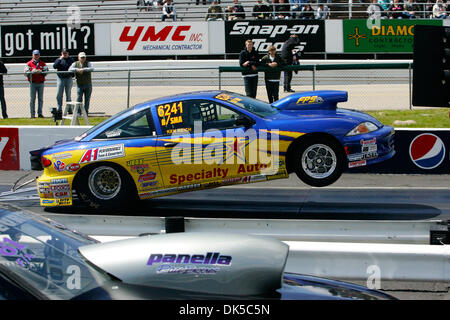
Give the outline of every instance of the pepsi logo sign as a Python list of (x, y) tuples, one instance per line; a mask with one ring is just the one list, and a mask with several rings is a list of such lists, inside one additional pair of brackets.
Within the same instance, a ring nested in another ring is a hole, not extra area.
[(433, 169), (439, 166), (443, 161), (445, 157), (445, 146), (442, 140), (437, 136), (433, 134), (427, 133), (422, 134), (414, 138), (410, 145), (409, 151), (410, 157), (414, 164), (418, 167), (422, 169), (428, 170)]

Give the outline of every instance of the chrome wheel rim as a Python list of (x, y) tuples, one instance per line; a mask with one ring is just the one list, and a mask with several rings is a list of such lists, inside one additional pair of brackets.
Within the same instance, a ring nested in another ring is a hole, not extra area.
[(335, 153), (329, 146), (322, 144), (315, 144), (310, 146), (303, 152), (301, 160), (303, 169), (306, 174), (311, 177), (317, 179), (323, 179), (328, 177), (335, 171), (337, 163), (337, 157)]
[(95, 169), (90, 173), (88, 181), (89, 188), (92, 194), (99, 199), (104, 200), (108, 200), (114, 198), (120, 191), (122, 182), (118, 171), (111, 167), (106, 166), (102, 166)]

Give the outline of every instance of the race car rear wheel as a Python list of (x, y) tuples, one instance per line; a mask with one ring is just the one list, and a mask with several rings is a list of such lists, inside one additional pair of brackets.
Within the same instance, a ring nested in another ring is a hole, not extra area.
[(129, 200), (135, 191), (134, 185), (129, 175), (119, 166), (111, 164), (98, 164), (87, 168), (82, 172), (80, 174), (77, 185), (77, 193), (80, 199), (80, 200), (92, 207), (97, 208), (104, 207), (108, 208), (117, 207)]
[(344, 169), (345, 163), (345, 156), (341, 146), (336, 142), (329, 138), (323, 137), (312, 137), (302, 141), (297, 145), (295, 155), (296, 158), (294, 167), (297, 175), (302, 181), (309, 185), (317, 187), (321, 187), (329, 185), (335, 182), (341, 175)]

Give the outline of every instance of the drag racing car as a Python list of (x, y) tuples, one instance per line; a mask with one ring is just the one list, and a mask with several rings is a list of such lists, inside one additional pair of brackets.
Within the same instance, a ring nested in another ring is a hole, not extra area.
[(149, 101), (123, 111), (97, 125), (72, 140), (60, 141), (51, 146), (31, 151), (31, 165), (34, 170), (44, 170), (37, 182), (41, 206), (64, 206), (73, 204), (74, 189), (80, 200), (94, 207), (115, 207), (128, 202), (134, 197), (144, 199), (221, 186), (286, 178), (293, 172), (306, 184), (318, 187), (330, 185), (337, 180), (345, 169), (374, 164), (391, 158), (394, 154), (394, 129), (384, 125), (373, 117), (361, 112), (337, 108), (337, 103), (347, 101), (348, 97), (346, 91), (315, 91), (292, 94), (271, 104), (228, 91), (202, 91), (175, 95)]
[(23, 300), (46, 299), (64, 300), (155, 299), (351, 299), (393, 299), (389, 295), (353, 284), (284, 272), (289, 247), (282, 242), (268, 238), (236, 234), (231, 237), (229, 233), (182, 233), (149, 235), (103, 243), (97, 241), (81, 233), (69, 229), (57, 222), (6, 204), (0, 204), (0, 300)]

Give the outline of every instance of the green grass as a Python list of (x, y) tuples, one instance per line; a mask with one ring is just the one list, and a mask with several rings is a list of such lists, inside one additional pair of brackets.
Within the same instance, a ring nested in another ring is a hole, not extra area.
[[(417, 108), (413, 110), (389, 110), (367, 111), (367, 113), (375, 117), (384, 124), (393, 126), (397, 128), (403, 127), (418, 128), (450, 128), (450, 108), (418, 109)], [(33, 119), (25, 118), (10, 118), (8, 119), (0, 119), (0, 125), (56, 125), (51, 118), (37, 118)], [(89, 117), (90, 125), (95, 125), (108, 118), (109, 117)], [(406, 121), (408, 120), (412, 120), (416, 122), (411, 124), (403, 123), (395, 123), (395, 121)], [(80, 119), (81, 126), (85, 124), (84, 120)], [(70, 124), (70, 120), (66, 120), (66, 124)]]
[[(53, 118), (36, 118), (32, 119), (28, 118), (10, 118), (6, 119), (0, 119), (0, 125), (47, 125), (51, 126), (56, 124), (55, 123), (52, 119)], [(89, 117), (90, 126), (91, 125), (95, 125), (99, 123), (108, 118), (109, 117)], [(85, 125), (85, 122), (83, 118), (79, 118), (80, 125)], [(65, 124), (66, 125), (70, 125), (70, 119), (66, 119)]]
[[(450, 128), (450, 108), (416, 109), (410, 110), (388, 110), (368, 111), (367, 113), (375, 117), (384, 124), (393, 126), (397, 128), (401, 127), (418, 128)], [(412, 120), (416, 123), (406, 124), (408, 123), (400, 123), (408, 120)]]

